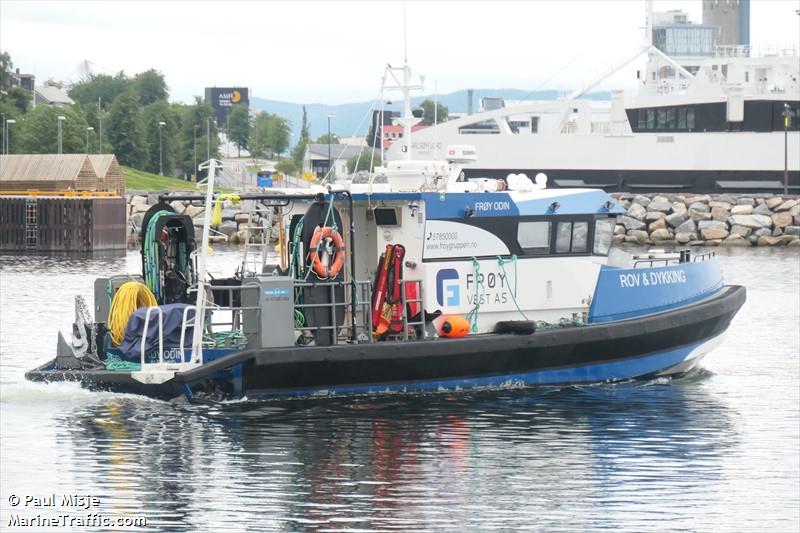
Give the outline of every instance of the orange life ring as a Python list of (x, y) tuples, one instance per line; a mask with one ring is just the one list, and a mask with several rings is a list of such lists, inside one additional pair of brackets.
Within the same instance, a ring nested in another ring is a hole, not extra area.
[[(336, 277), (344, 265), (345, 255), (345, 249), (342, 237), (337, 231), (330, 227), (326, 226), (319, 226), (316, 229), (311, 240), (309, 248), (311, 261), (313, 270), (321, 279), (332, 279)], [(331, 241), (334, 249), (333, 254), (333, 259), (328, 261), (327, 265), (323, 262), (319, 248), (321, 243), (328, 238)]]

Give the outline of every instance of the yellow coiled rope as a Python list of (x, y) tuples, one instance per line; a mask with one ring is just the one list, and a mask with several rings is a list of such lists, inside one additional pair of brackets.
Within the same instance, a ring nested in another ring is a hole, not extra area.
[(158, 305), (155, 297), (147, 286), (138, 282), (127, 282), (122, 285), (114, 296), (109, 313), (108, 320), (108, 326), (111, 332), (113, 344), (117, 346), (121, 343), (124, 337), (125, 326), (134, 312), (141, 307), (150, 307)]

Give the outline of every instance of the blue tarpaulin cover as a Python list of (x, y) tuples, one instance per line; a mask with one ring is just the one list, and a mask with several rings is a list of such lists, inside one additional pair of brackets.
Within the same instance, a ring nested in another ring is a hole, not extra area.
[[(119, 348), (125, 359), (132, 361), (139, 361), (141, 357), (141, 346), (146, 314), (148, 308), (144, 307), (137, 310), (133, 313), (126, 326), (123, 340)], [(182, 303), (159, 305), (163, 315), (163, 347), (165, 351), (169, 348), (179, 348), (184, 309), (189, 305)], [(159, 343), (158, 337), (159, 327), (158, 312), (152, 311), (150, 317), (145, 344), (145, 354), (158, 353)], [(187, 325), (184, 342), (185, 347), (191, 347), (193, 335), (193, 321)], [(187, 312), (187, 321), (194, 319), (194, 309)]]

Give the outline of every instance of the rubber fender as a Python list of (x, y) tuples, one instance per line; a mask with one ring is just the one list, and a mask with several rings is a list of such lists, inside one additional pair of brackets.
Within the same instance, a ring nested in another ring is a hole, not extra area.
[(458, 338), (463, 337), (469, 334), (471, 326), (468, 320), (462, 316), (446, 315), (442, 315), (434, 320), (433, 323), (437, 334), (441, 337)]
[(500, 321), (496, 323), (494, 330), (495, 333), (508, 334), (517, 334), (524, 335), (533, 334), (536, 329), (536, 324), (534, 321), (522, 320), (512, 320), (510, 321)]

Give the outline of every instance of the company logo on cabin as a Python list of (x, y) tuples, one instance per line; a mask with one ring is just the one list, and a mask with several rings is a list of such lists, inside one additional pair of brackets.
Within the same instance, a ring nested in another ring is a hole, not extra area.
[(436, 277), (436, 287), (437, 301), (440, 306), (447, 307), (460, 305), (460, 282), (458, 273), (455, 269), (447, 268), (438, 271)]

